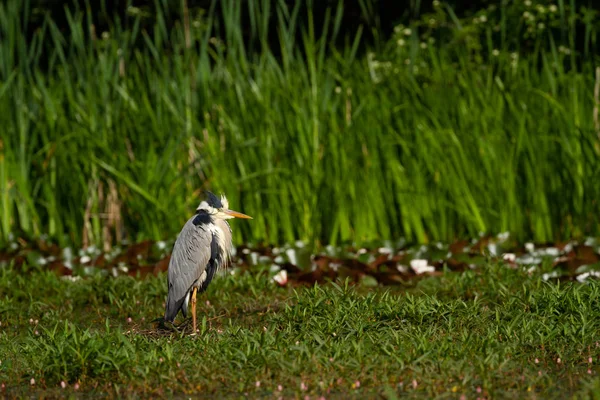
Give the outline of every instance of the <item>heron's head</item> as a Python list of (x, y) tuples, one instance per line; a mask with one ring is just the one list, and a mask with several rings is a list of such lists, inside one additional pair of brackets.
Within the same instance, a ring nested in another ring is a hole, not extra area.
[(205, 212), (215, 218), (226, 220), (227, 219), (236, 218), (251, 219), (252, 217), (236, 211), (230, 210), (227, 198), (222, 194), (220, 198), (208, 191), (206, 191), (207, 198), (200, 203), (196, 210), (198, 212)]

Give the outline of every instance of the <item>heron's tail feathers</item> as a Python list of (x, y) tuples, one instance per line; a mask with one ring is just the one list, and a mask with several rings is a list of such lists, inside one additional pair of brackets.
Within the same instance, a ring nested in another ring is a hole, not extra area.
[(188, 305), (190, 297), (189, 291), (186, 295), (179, 299), (175, 299), (171, 292), (167, 297), (165, 313), (165, 317), (164, 317), (166, 321), (173, 322), (177, 315), (180, 309), (185, 319), (188, 314)]
[(166, 304), (165, 314), (164, 319), (169, 322), (173, 322), (181, 309), (185, 317), (187, 313), (187, 309), (182, 306), (186, 303), (184, 298), (177, 301), (170, 296), (168, 296)]

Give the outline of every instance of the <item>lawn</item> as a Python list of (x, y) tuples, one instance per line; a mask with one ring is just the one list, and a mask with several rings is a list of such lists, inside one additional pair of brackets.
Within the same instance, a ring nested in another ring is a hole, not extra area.
[(61, 278), (49, 271), (6, 268), (0, 269), (0, 383), (3, 397), (60, 397), (80, 394), (116, 397), (199, 395), (203, 397), (332, 398), (494, 398), (599, 398), (598, 358), (600, 354), (600, 284), (596, 281), (544, 281), (541, 274), (501, 264), (489, 264), (479, 269), (428, 277), (402, 287), (372, 289), (339, 281), (315, 286), (277, 286), (265, 267), (221, 276), (200, 299), (198, 335), (190, 335), (189, 321), (178, 319), (179, 331), (160, 330), (154, 320), (162, 316), (166, 291), (165, 273), (144, 278), (95, 276), (83, 279)]

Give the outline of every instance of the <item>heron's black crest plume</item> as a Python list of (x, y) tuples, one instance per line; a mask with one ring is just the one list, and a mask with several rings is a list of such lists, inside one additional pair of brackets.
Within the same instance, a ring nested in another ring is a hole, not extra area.
[(212, 207), (216, 208), (220, 208), (224, 207), (220, 199), (210, 191), (205, 191), (207, 198), (206, 200), (208, 204)]

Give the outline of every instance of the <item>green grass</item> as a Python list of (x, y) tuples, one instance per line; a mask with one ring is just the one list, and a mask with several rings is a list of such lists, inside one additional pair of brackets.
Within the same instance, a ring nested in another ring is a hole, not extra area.
[(340, 283), (297, 289), (275, 287), (264, 270), (218, 279), (200, 299), (200, 333), (192, 338), (186, 331), (170, 333), (156, 331), (151, 321), (162, 315), (166, 291), (165, 276), (144, 279), (99, 277), (71, 282), (48, 272), (18, 272), (8, 268), (0, 270), (0, 383), (6, 386), (2, 395), (19, 397), (29, 395), (60, 396), (78, 393), (124, 397), (189, 395), (247, 397), (299, 397), (354, 398), (407, 396), (413, 398), (477, 398), (596, 398), (600, 395), (599, 364), (600, 350), (600, 284), (592, 280), (588, 284), (543, 282), (539, 276), (491, 264), (479, 272), (452, 273), (425, 279), (407, 290), (369, 290)]
[[(512, 39), (524, 33), (516, 8), (515, 21), (503, 19), (498, 33), (492, 22), (477, 25), (477, 35), (449, 11), (436, 11), (447, 28), (439, 43), (422, 42), (427, 29), (414, 26), (409, 37), (401, 32), (386, 43), (377, 44), (373, 57), (360, 53), (361, 28), (341, 46), (334, 47), (343, 8), (333, 8), (321, 37), (308, 18), (278, 3), (271, 9), (279, 24), (269, 26), (264, 18), (268, 2), (250, 2), (252, 51), (243, 41), (239, 23), (241, 9), (237, 2), (224, 2), (225, 24), (217, 24), (212, 13), (194, 16), (188, 31), (182, 22), (168, 27), (159, 1), (153, 32), (140, 28), (141, 13), (132, 8), (127, 21), (90, 40), (87, 10), (69, 8), (67, 29), (62, 30), (49, 18), (28, 43), (20, 35), (28, 19), (26, 2), (0, 4), (0, 35), (10, 39), (0, 42), (0, 241), (5, 242), (14, 231), (34, 238), (46, 233), (63, 245), (112, 244), (124, 236), (131, 240), (172, 238), (200, 201), (200, 189), (226, 192), (233, 207), (255, 217), (253, 222), (234, 226), (235, 241), (264, 241), (276, 244), (302, 239), (316, 244), (404, 237), (409, 241), (424, 242), (508, 231), (517, 237), (543, 241), (600, 234), (595, 218), (600, 211), (599, 162), (600, 145), (593, 119), (594, 58), (567, 54), (563, 47), (576, 42), (574, 24), (565, 22), (565, 4), (561, 3), (563, 43), (541, 33), (529, 52), (517, 53)], [(597, 25), (586, 22), (586, 50), (595, 44)], [(279, 38), (276, 49), (268, 46), (265, 37), (274, 28)], [(407, 44), (398, 46), (399, 34)]]

